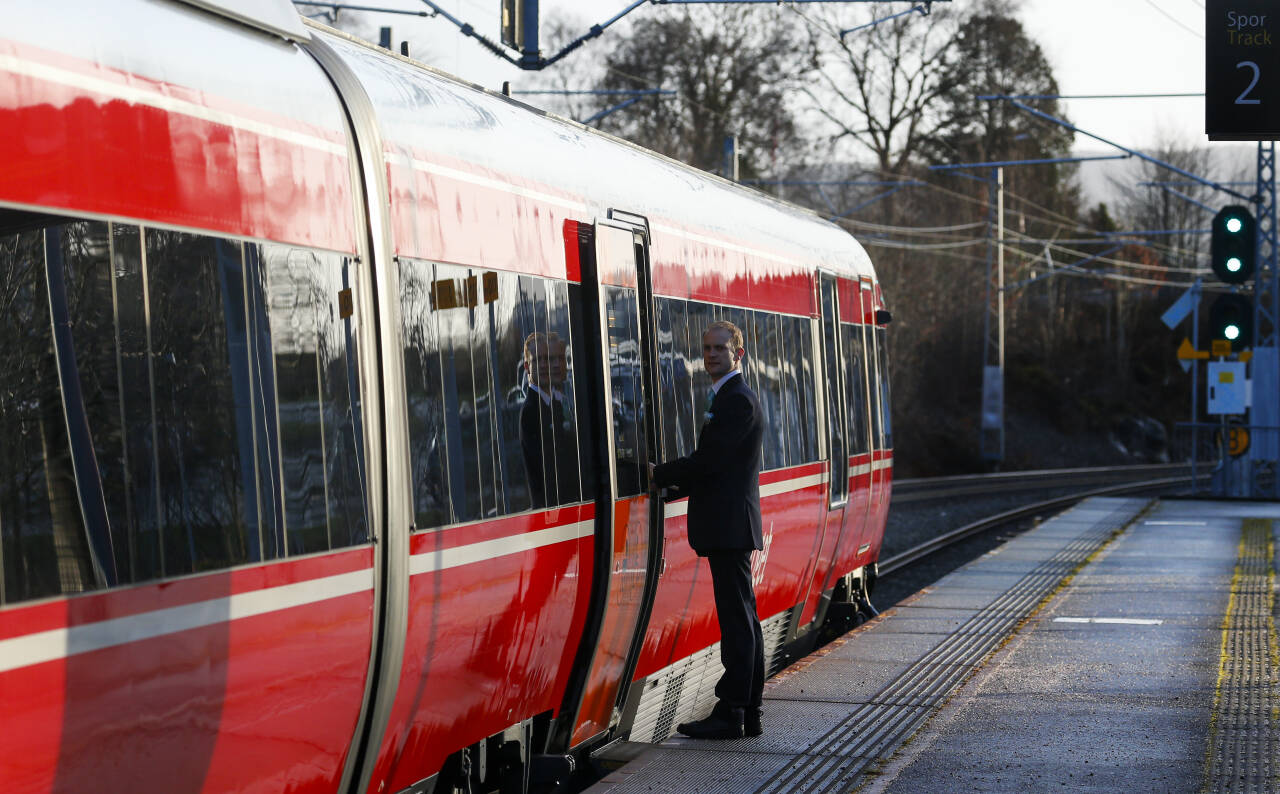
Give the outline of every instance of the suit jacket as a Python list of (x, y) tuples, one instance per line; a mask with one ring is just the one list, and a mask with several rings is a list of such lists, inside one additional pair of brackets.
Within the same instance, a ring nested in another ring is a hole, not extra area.
[(530, 389), (520, 412), (520, 440), (534, 507), (543, 508), (580, 500), (577, 443), (561, 400), (556, 399), (548, 406), (535, 391)]
[(695, 451), (689, 456), (658, 465), (655, 469), (655, 483), (661, 487), (674, 487), (689, 497), (688, 536), (691, 547), (701, 556), (720, 551), (745, 551), (763, 548), (759, 492), (759, 479), (764, 418), (758, 399), (740, 374), (722, 384), (710, 407), (711, 417), (702, 428)]

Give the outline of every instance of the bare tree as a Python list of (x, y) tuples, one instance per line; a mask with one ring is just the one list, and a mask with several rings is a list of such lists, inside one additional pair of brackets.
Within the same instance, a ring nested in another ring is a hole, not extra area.
[[(956, 45), (961, 15), (948, 8), (935, 9), (926, 19), (913, 13), (841, 36), (841, 31), (853, 27), (849, 9), (840, 7), (801, 14), (808, 23), (810, 55), (816, 78), (802, 89), (809, 100), (809, 108), (828, 124), (832, 142), (846, 142), (873, 155), (882, 174), (900, 174), (921, 151), (925, 141), (938, 137), (946, 122), (940, 100), (957, 86)], [(881, 19), (902, 8), (887, 4), (872, 4), (858, 20)]]
[[(1119, 210), (1123, 227), (1134, 230), (1174, 231), (1176, 233), (1150, 237), (1152, 250), (1166, 266), (1182, 269), (1195, 269), (1207, 249), (1206, 237), (1193, 231), (1208, 228), (1212, 213), (1199, 204), (1214, 206), (1226, 203), (1209, 187), (1184, 179), (1173, 172), (1144, 160), (1135, 172), (1131, 170), (1127, 179), (1110, 179), (1121, 196)], [(1156, 159), (1210, 180), (1224, 179), (1227, 169), (1216, 163), (1209, 148), (1196, 148), (1163, 135), (1151, 155)]]
[[(599, 127), (705, 170), (720, 171), (726, 136), (738, 136), (741, 172), (744, 177), (773, 173), (798, 157), (797, 133), (788, 92), (803, 71), (803, 59), (796, 57), (800, 38), (793, 17), (779, 10), (725, 7), (646, 17), (635, 24), (630, 33), (605, 59), (606, 74), (597, 87), (604, 89), (674, 89), (675, 96), (650, 96), (631, 109), (602, 118)], [(616, 99), (605, 97), (600, 106), (616, 104)]]

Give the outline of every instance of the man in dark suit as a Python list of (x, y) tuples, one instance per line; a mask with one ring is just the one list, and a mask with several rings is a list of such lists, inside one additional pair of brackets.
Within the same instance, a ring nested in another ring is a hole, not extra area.
[(565, 407), (567, 397), (562, 391), (567, 375), (567, 346), (555, 332), (529, 334), (524, 346), (524, 362), (530, 381), (520, 416), (520, 442), (528, 476), (532, 503), (535, 508), (551, 507), (580, 500), (577, 443), (571, 416)]
[(759, 401), (742, 377), (743, 337), (740, 330), (730, 322), (715, 322), (703, 334), (703, 364), (713, 383), (707, 415), (694, 452), (690, 456), (650, 467), (651, 478), (660, 487), (673, 487), (689, 498), (687, 539), (695, 552), (708, 560), (721, 636), (721, 658), (725, 671), (716, 686), (717, 704), (708, 718), (676, 726), (678, 731), (693, 738), (722, 739), (761, 734), (761, 708), (764, 677), (763, 642), (752, 583), (751, 552), (763, 548), (759, 494), (759, 478), (764, 420)]

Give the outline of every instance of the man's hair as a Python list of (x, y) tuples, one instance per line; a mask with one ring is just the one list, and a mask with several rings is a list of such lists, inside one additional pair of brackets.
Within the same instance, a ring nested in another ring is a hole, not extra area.
[(731, 348), (735, 352), (740, 349), (744, 349), (744, 338), (741, 330), (734, 323), (723, 320), (714, 322), (708, 326), (704, 334), (714, 330), (726, 330), (730, 335)]
[(543, 344), (549, 352), (553, 344), (562, 344), (562, 340), (556, 332), (535, 332), (528, 335), (524, 343), (523, 354), (525, 359), (532, 358), (535, 346), (539, 344)]

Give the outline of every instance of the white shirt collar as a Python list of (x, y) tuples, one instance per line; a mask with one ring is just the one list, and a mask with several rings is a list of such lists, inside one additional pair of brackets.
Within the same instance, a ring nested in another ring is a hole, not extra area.
[(550, 393), (540, 388), (535, 384), (530, 381), (529, 387), (539, 395), (544, 404), (550, 406), (552, 403), (553, 399), (560, 400), (564, 399), (563, 394), (557, 390), (553, 389)]
[(713, 384), (711, 388), (714, 393), (717, 393), (724, 384), (733, 377), (741, 374), (740, 369), (734, 369), (722, 377)]

